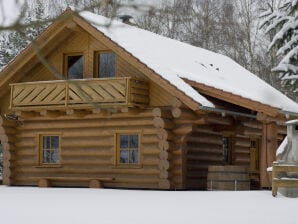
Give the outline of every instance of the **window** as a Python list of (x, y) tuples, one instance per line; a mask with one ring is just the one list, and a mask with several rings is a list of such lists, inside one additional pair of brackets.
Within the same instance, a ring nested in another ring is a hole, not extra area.
[(96, 72), (97, 72), (96, 76), (100, 78), (116, 77), (115, 76), (115, 62), (116, 60), (115, 53), (111, 52), (99, 52), (101, 53), (97, 53), (97, 57), (96, 58), (97, 61), (96, 66), (97, 64)]
[(139, 135), (137, 134), (117, 134), (117, 165), (134, 164), (139, 164)]
[(229, 137), (224, 136), (222, 139), (223, 158), (224, 163), (229, 164), (230, 164), (232, 159), (231, 146), (231, 138)]
[(40, 138), (40, 163), (43, 164), (59, 164), (59, 155), (60, 141), (60, 137), (56, 135), (41, 135)]
[(258, 171), (259, 169), (259, 150), (258, 143), (257, 139), (250, 139), (250, 171)]
[(83, 79), (83, 69), (84, 59), (83, 55), (79, 54), (77, 55), (67, 55), (65, 61), (66, 59), (66, 70), (67, 78), (70, 79)]

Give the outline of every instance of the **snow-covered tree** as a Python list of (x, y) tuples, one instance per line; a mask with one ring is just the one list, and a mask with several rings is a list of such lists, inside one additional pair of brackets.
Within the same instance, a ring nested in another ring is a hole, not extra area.
[(0, 69), (6, 65), (10, 61), (23, 49), (43, 31), (47, 25), (43, 22), (39, 23), (39, 21), (45, 21), (49, 18), (45, 14), (43, 5), (40, 3), (34, 6), (36, 7), (32, 10), (34, 11), (28, 10), (28, 6), (24, 6), (24, 12), (23, 10), (24, 15), (22, 23), (27, 24), (33, 24), (25, 28), (21, 28), (16, 26), (16, 29), (12, 32), (7, 32), (2, 34), (0, 38)]
[(273, 7), (272, 6), (266, 11), (261, 14), (260, 17), (264, 18), (261, 24), (261, 28), (265, 28), (265, 33), (272, 39), (268, 49), (276, 51), (279, 63), (271, 71), (277, 72), (280, 76), (282, 83), (289, 93), (294, 97), (298, 97), (298, 0), (287, 0), (286, 2), (280, 5)]

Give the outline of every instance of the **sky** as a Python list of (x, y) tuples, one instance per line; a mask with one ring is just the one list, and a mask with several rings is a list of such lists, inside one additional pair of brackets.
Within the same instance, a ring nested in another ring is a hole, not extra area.
[(0, 24), (3, 25), (8, 25), (14, 22), (18, 17), (20, 8), (24, 0), (0, 0)]
[[(19, 12), (21, 6), (25, 0), (0, 0), (0, 25), (8, 25), (12, 23), (18, 18)], [(151, 5), (155, 6), (160, 4), (161, 0), (149, 0), (151, 1), (145, 0), (122, 0), (123, 4), (133, 4), (134, 2), (138, 4), (142, 4)], [(130, 9), (129, 12), (131, 11)]]

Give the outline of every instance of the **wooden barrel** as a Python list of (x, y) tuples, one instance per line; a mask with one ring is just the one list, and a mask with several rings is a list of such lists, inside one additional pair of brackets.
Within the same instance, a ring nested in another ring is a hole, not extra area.
[(249, 176), (248, 167), (242, 166), (232, 166), (228, 165), (230, 166), (208, 166), (207, 185), (208, 190), (231, 190), (235, 191), (244, 190), (250, 190), (250, 181)]

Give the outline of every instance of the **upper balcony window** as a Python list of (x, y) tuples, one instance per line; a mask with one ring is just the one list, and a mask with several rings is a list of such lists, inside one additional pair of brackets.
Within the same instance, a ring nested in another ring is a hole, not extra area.
[(115, 62), (116, 60), (115, 53), (111, 52), (98, 52), (96, 55), (96, 62), (97, 60), (96, 67), (97, 65), (96, 72), (96, 77), (102, 78), (115, 77)]
[(67, 55), (66, 58), (66, 69), (67, 79), (83, 79), (83, 70), (84, 58), (82, 54), (77, 54), (75, 55)]

